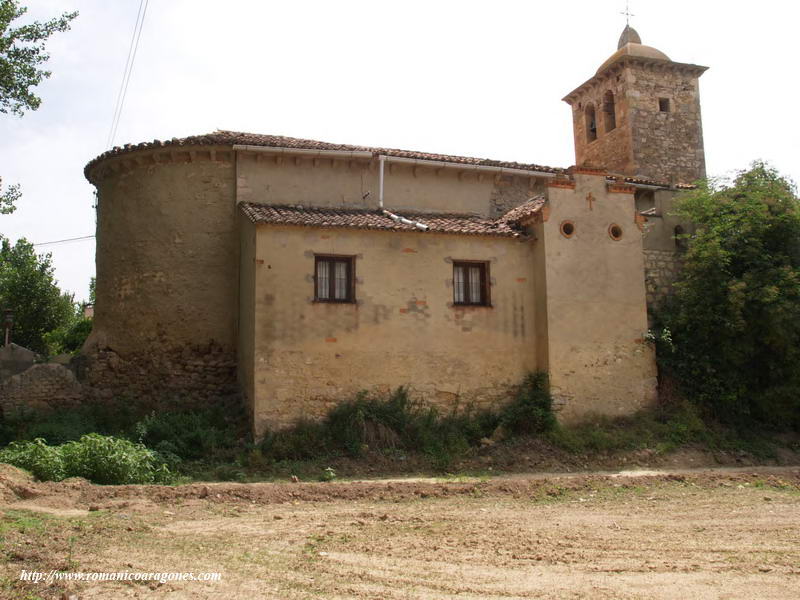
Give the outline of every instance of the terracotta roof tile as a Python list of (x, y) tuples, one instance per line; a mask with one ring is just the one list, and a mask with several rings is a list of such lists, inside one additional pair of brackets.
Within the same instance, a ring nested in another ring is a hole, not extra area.
[(677, 189), (694, 189), (697, 187), (694, 184), (678, 183), (673, 186), (667, 182), (658, 181), (640, 177), (635, 177), (619, 175), (611, 175), (606, 178), (609, 182), (625, 184), (623, 183), (646, 185), (665, 188), (675, 187)]
[[(272, 205), (249, 203), (240, 203), (240, 209), (252, 223), (267, 224), (397, 231), (420, 231), (413, 226), (396, 222), (378, 209), (324, 208), (283, 205)], [(393, 211), (396, 215), (428, 225), (430, 232), (466, 235), (476, 235), (510, 237), (524, 237), (525, 233), (516, 226), (516, 222), (500, 219), (494, 220), (468, 214), (441, 214), (404, 211)]]
[(538, 196), (529, 200), (517, 207), (509, 211), (497, 220), (514, 226), (518, 226), (524, 221), (528, 219), (540, 211), (544, 206), (547, 199), (543, 196)]
[(158, 140), (136, 144), (126, 144), (121, 147), (115, 147), (98, 156), (86, 165), (85, 174), (95, 164), (106, 158), (139, 150), (163, 147), (215, 145), (245, 145), (320, 150), (359, 151), (373, 152), (376, 156), (381, 154), (389, 156), (456, 163), (471, 165), (492, 166), (550, 173), (563, 173), (563, 169), (541, 165), (421, 152), (396, 149), (339, 144), (280, 136), (218, 130), (211, 133), (167, 140)]

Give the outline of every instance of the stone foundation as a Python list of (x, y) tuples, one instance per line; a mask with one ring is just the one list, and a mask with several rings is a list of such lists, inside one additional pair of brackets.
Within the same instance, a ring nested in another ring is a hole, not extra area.
[(128, 398), (139, 404), (156, 408), (171, 400), (179, 400), (182, 407), (188, 408), (206, 405), (221, 399), (238, 395), (235, 355), (212, 342), (205, 345), (184, 346), (169, 349), (155, 348), (149, 354), (119, 354), (110, 348), (96, 349), (81, 355), (74, 362), (79, 379), (84, 385), (86, 395), (91, 398), (105, 400)]
[(109, 348), (88, 350), (73, 358), (68, 365), (50, 363), (34, 365), (26, 370), (0, 382), (0, 409), (5, 413), (28, 409), (40, 411), (89, 403), (105, 402), (112, 409), (115, 404), (135, 404), (137, 410), (159, 410), (199, 408), (222, 402), (234, 406), (240, 402), (236, 374), (235, 355), (212, 342), (207, 344), (168, 349), (157, 348), (145, 355), (121, 355)]

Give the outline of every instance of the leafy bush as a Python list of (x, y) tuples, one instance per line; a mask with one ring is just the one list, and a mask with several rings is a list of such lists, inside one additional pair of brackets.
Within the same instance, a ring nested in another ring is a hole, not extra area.
[(108, 402), (87, 403), (78, 406), (54, 410), (40, 411), (27, 409), (4, 412), (0, 418), (0, 447), (12, 441), (32, 440), (40, 437), (52, 446), (75, 440), (88, 433), (99, 433), (107, 435), (116, 435), (126, 437), (135, 419), (135, 409), (130, 402), (118, 401), (110, 411)]
[(259, 448), (261, 455), (277, 461), (290, 460), (307, 460), (326, 455), (330, 453), (330, 436), (323, 423), (302, 419), (295, 423), (293, 427), (272, 432), (266, 432)]
[[(46, 349), (47, 354), (51, 356), (67, 353), (74, 353), (80, 350), (92, 329), (92, 319), (77, 315), (73, 320), (47, 333), (42, 336)], [(77, 310), (82, 311), (81, 306)]]
[(41, 439), (23, 442), (13, 442), (0, 452), (0, 461), (28, 470), (39, 479), (59, 481), (67, 477), (82, 477), (99, 484), (135, 484), (168, 483), (172, 477), (170, 471), (156, 452), (124, 439), (96, 434), (88, 434), (75, 441), (58, 446), (49, 446)]
[(556, 428), (557, 422), (552, 409), (552, 398), (549, 392), (547, 374), (543, 372), (535, 372), (527, 375), (520, 386), (514, 400), (503, 408), (500, 418), (500, 423), (507, 433), (514, 435), (528, 435), (546, 432)]
[(44, 481), (46, 480), (59, 481), (65, 478), (65, 469), (62, 455), (58, 447), (48, 446), (43, 438), (30, 441), (20, 442), (13, 442), (0, 451), (0, 462), (10, 464), (28, 471), (37, 478)]
[(235, 425), (228, 422), (222, 408), (211, 408), (204, 410), (174, 411), (159, 413), (153, 411), (135, 424), (134, 429), (136, 438), (145, 445), (187, 460), (193, 460), (205, 458), (212, 458), (221, 451), (233, 448), (237, 443), (237, 433)]
[(677, 202), (675, 213), (695, 223), (696, 230), (689, 240), (685, 261), (673, 298), (658, 314), (659, 326), (655, 338), (661, 371), (675, 377), (686, 397), (704, 407), (715, 420), (733, 424), (744, 430), (755, 424), (800, 428), (800, 205), (794, 185), (764, 163), (754, 163), (749, 171), (739, 172), (731, 184), (706, 183), (686, 194)]
[(164, 483), (169, 481), (170, 473), (163, 461), (155, 452), (140, 444), (136, 444), (124, 439), (96, 434), (89, 434), (82, 437), (79, 441), (69, 442), (60, 447), (63, 458), (65, 470), (68, 476), (79, 476), (100, 484)]
[(98, 431), (98, 426), (94, 419), (85, 410), (61, 411), (56, 418), (52, 416), (44, 418), (40, 420), (35, 417), (29, 421), (26, 430), (26, 437), (35, 439), (41, 438), (51, 445), (57, 445), (79, 439), (84, 435)]

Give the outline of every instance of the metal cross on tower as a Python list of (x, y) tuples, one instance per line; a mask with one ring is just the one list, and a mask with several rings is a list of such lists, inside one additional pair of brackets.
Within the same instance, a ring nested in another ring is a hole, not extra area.
[(636, 16), (634, 14), (630, 12), (629, 7), (629, 3), (627, 0), (626, 3), (625, 11), (620, 13), (621, 14), (626, 16), (626, 25), (629, 25), (630, 17)]

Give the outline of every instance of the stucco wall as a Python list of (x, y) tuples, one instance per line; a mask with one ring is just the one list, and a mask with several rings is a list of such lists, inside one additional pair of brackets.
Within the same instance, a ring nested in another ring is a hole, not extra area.
[[(377, 160), (328, 158), (294, 157), (260, 152), (238, 151), (237, 176), (237, 200), (244, 202), (330, 207), (377, 208), (379, 197), (379, 172)], [(493, 173), (466, 172), (455, 169), (418, 166), (388, 162), (384, 170), (384, 203), (389, 210), (399, 211), (403, 210), (450, 213), (466, 213), (495, 217), (541, 193), (543, 189), (543, 179), (505, 175), (496, 177)]]
[(97, 268), (96, 311), (89, 345), (108, 347), (124, 354), (153, 352), (155, 348), (207, 343), (213, 340), (229, 351), (235, 351), (235, 325), (238, 301), (238, 277), (237, 270), (239, 246), (234, 197), (233, 152), (211, 152), (208, 148), (194, 151), (163, 153), (141, 152), (108, 161), (116, 168), (106, 170), (96, 183), (99, 193), (96, 264)]
[[(288, 424), (299, 416), (320, 417), (335, 404), (363, 389), (385, 391), (408, 384), (416, 396), (447, 409), (472, 403), (482, 405), (505, 401), (512, 386), (518, 383), (525, 373), (536, 368), (534, 286), (531, 265), (534, 242), (492, 237), (313, 229), (297, 227), (258, 226), (255, 262), (255, 343), (254, 362), (256, 431)], [(356, 304), (314, 303), (313, 278), (315, 253), (356, 256)], [(492, 307), (453, 307), (452, 260), (490, 260)]]
[(239, 279), (240, 283), (237, 361), (237, 377), (244, 401), (252, 415), (254, 404), (254, 363), (255, 341), (255, 303), (256, 283), (255, 279), (256, 265), (256, 227), (245, 216), (240, 214), (239, 219), (240, 243), (240, 256)]
[[(562, 408), (560, 418), (565, 421), (577, 421), (592, 413), (615, 415), (629, 414), (653, 401), (655, 397), (656, 372), (653, 351), (643, 340), (647, 327), (643, 262), (642, 235), (634, 220), (635, 213), (633, 193), (608, 193), (604, 176), (575, 174), (575, 190), (551, 188), (548, 219), (542, 226), (546, 266), (548, 355), (552, 390)], [(567, 219), (576, 227), (573, 236), (567, 239), (560, 233), (560, 224)], [(624, 233), (619, 241), (612, 240), (607, 231), (612, 223), (618, 224)], [(593, 199), (590, 209), (589, 193)]]

